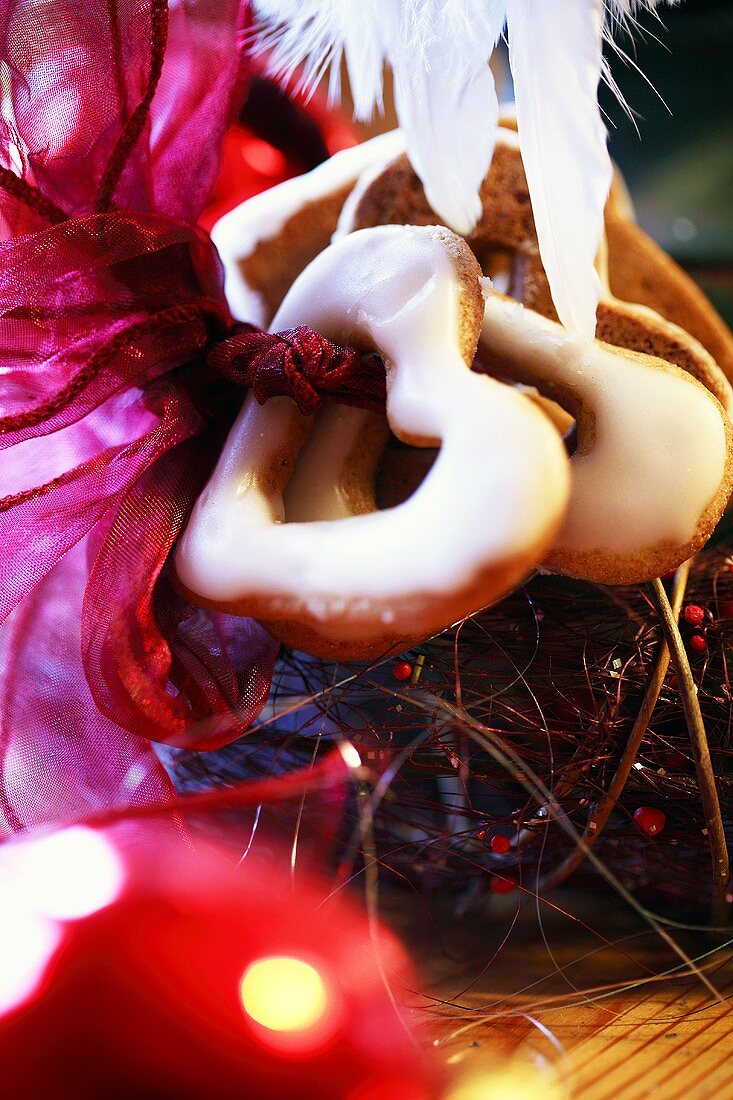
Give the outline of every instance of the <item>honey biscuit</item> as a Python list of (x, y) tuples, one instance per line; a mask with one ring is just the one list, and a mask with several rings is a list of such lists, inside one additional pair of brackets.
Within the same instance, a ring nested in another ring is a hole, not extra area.
[(327, 405), (314, 419), (302, 416), (290, 398), (274, 398), (261, 407), (250, 394), (228, 439), (215, 472), (196, 505), (174, 559), (179, 580), (195, 602), (260, 619), (276, 635), (295, 648), (338, 659), (373, 658), (414, 644), (504, 595), (550, 550), (563, 519), (569, 492), (568, 461), (558, 432), (533, 403), (516, 389), (470, 370), (483, 317), (480, 271), (466, 243), (444, 228), (387, 226), (350, 234), (324, 250), (294, 282), (272, 324), (277, 329), (307, 323), (331, 339), (378, 350), (387, 368), (386, 418), (395, 437), (414, 446), (440, 446), (437, 458), (419, 488), (403, 504), (376, 512), (374, 470), (385, 441), (385, 424), (373, 413)]

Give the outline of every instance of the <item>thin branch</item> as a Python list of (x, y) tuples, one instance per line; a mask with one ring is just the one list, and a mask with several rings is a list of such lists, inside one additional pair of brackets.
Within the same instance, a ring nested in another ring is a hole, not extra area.
[(724, 923), (728, 914), (727, 894), (730, 874), (729, 857), (717, 788), (713, 771), (706, 731), (688, 658), (676, 620), (661, 581), (657, 579), (651, 583), (655, 604), (659, 613), (678, 679), (682, 704), (690, 738), (712, 861), (716, 919), (716, 923)]
[[(586, 857), (586, 851), (593, 846), (603, 831), (622, 794), (646, 732), (664, 682), (670, 662), (670, 652), (667, 642), (662, 640), (660, 647), (642, 703), (612, 781), (591, 815), (582, 837), (583, 845), (573, 849), (562, 862), (540, 879), (538, 893), (556, 886), (569, 877), (581, 864)], [(677, 570), (673, 590), (672, 609), (676, 622), (685, 596), (690, 569), (690, 562), (686, 562)]]

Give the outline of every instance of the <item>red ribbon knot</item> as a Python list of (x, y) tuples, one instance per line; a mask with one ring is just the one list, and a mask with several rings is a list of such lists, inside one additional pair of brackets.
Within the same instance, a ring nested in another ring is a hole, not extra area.
[(277, 333), (264, 332), (247, 323), (234, 326), (231, 335), (212, 349), (207, 356), (208, 364), (239, 386), (250, 388), (260, 405), (273, 396), (290, 396), (304, 415), (314, 415), (326, 399), (336, 403), (378, 411), (385, 409), (386, 383), (383, 363), (377, 355), (338, 345), (307, 326), (300, 326)]

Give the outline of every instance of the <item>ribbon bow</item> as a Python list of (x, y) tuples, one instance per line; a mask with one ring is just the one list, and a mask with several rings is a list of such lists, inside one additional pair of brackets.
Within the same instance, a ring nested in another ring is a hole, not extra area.
[(302, 414), (311, 415), (318, 411), (325, 399), (338, 403), (378, 411), (384, 409), (386, 390), (384, 367), (379, 357), (335, 344), (306, 325), (276, 333), (263, 332), (251, 324), (236, 324), (230, 336), (215, 346), (207, 356), (208, 364), (237, 385), (250, 388), (260, 405), (273, 396), (289, 396), (295, 401)]

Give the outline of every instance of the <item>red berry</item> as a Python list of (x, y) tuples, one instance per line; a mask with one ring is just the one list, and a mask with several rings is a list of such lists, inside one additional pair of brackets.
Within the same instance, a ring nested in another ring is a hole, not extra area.
[(413, 668), (410, 662), (404, 661), (397, 661), (393, 667), (392, 672), (395, 679), (402, 682), (407, 681), (412, 676)]
[(666, 769), (670, 771), (684, 771), (690, 763), (689, 758), (677, 749), (664, 750), (658, 754), (659, 763)]
[(476, 835), (476, 836), (479, 841), (483, 841), (485, 839), (486, 835), (486, 830), (482, 829)]
[(493, 853), (499, 855), (504, 855), (510, 850), (511, 844), (509, 838), (502, 834), (498, 834), (491, 837), (490, 846)]
[(685, 622), (693, 626), (697, 626), (701, 624), (704, 619), (705, 615), (704, 609), (700, 606), (696, 604), (687, 604), (683, 611), (683, 617)]
[(704, 654), (707, 650), (707, 643), (704, 637), (699, 634), (693, 634), (689, 640), (689, 646), (692, 651), (699, 654)]
[(508, 894), (514, 891), (518, 884), (513, 880), (508, 878), (496, 876), (491, 879), (490, 888), (493, 893), (500, 894)]
[(633, 816), (635, 822), (641, 831), (650, 836), (655, 836), (662, 832), (666, 823), (666, 814), (656, 807), (642, 806), (635, 810)]

